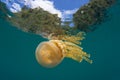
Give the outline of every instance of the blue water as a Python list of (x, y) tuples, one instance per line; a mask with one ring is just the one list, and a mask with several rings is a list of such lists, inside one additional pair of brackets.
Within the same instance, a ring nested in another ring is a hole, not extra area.
[(0, 19), (0, 80), (120, 80), (120, 4), (118, 4), (109, 9), (110, 19), (100, 25), (97, 25), (98, 29), (97, 29), (93, 32), (91, 32), (86, 35), (86, 39), (83, 41), (82, 46), (84, 50), (85, 51), (91, 54), (91, 59), (93, 60), (93, 64), (90, 64), (84, 61), (81, 63), (76, 62), (70, 59), (64, 59), (62, 63), (56, 67), (52, 69), (47, 69), (40, 66), (37, 62), (35, 58), (35, 50), (37, 46), (41, 41), (45, 41), (47, 39), (42, 38), (41, 36), (29, 33), (26, 33), (14, 27), (4, 20)]

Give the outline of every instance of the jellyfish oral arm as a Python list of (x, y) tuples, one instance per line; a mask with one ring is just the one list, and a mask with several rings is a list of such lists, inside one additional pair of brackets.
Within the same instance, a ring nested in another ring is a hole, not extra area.
[(88, 59), (90, 58), (90, 54), (88, 54), (82, 50), (83, 49), (75, 44), (69, 42), (65, 42), (66, 47), (65, 48), (65, 54), (66, 56), (64, 57), (70, 58), (76, 61), (81, 62), (83, 61), (81, 60), (84, 60), (90, 63), (92, 63), (92, 60)]

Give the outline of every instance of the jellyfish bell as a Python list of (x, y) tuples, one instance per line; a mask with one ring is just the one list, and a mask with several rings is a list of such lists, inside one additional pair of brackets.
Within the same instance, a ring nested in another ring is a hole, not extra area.
[(57, 66), (63, 59), (64, 57), (64, 53), (63, 55), (62, 51), (59, 46), (55, 43), (51, 41), (48, 41), (40, 43), (36, 49), (36, 58), (39, 64), (43, 66), (43, 67), (50, 68)]

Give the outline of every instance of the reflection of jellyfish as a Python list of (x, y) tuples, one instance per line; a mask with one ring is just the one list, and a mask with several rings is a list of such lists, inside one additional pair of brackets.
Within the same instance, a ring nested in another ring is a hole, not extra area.
[(92, 60), (89, 59), (90, 55), (83, 51), (82, 52), (82, 48), (78, 46), (77, 45), (70, 42), (63, 41), (59, 40), (51, 40), (47, 42), (43, 42), (39, 44), (36, 50), (36, 58), (39, 63), (40, 64), (45, 67), (46, 67), (50, 68), (55, 66), (59, 64), (65, 57), (72, 58), (72, 59), (77, 61), (80, 62), (84, 59), (85, 60), (90, 63), (92, 63)]

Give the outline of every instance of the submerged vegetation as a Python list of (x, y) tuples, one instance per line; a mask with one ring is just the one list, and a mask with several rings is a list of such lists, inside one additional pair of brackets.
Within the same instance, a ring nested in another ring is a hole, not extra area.
[(73, 21), (76, 28), (82, 31), (89, 32), (89, 31), (93, 31), (95, 28), (96, 27), (92, 26), (100, 23), (104, 21), (103, 20), (107, 17), (107, 12), (106, 11), (110, 6), (114, 4), (116, 0), (90, 0), (90, 2), (89, 3), (85, 5), (80, 8), (79, 9), (73, 16)]

